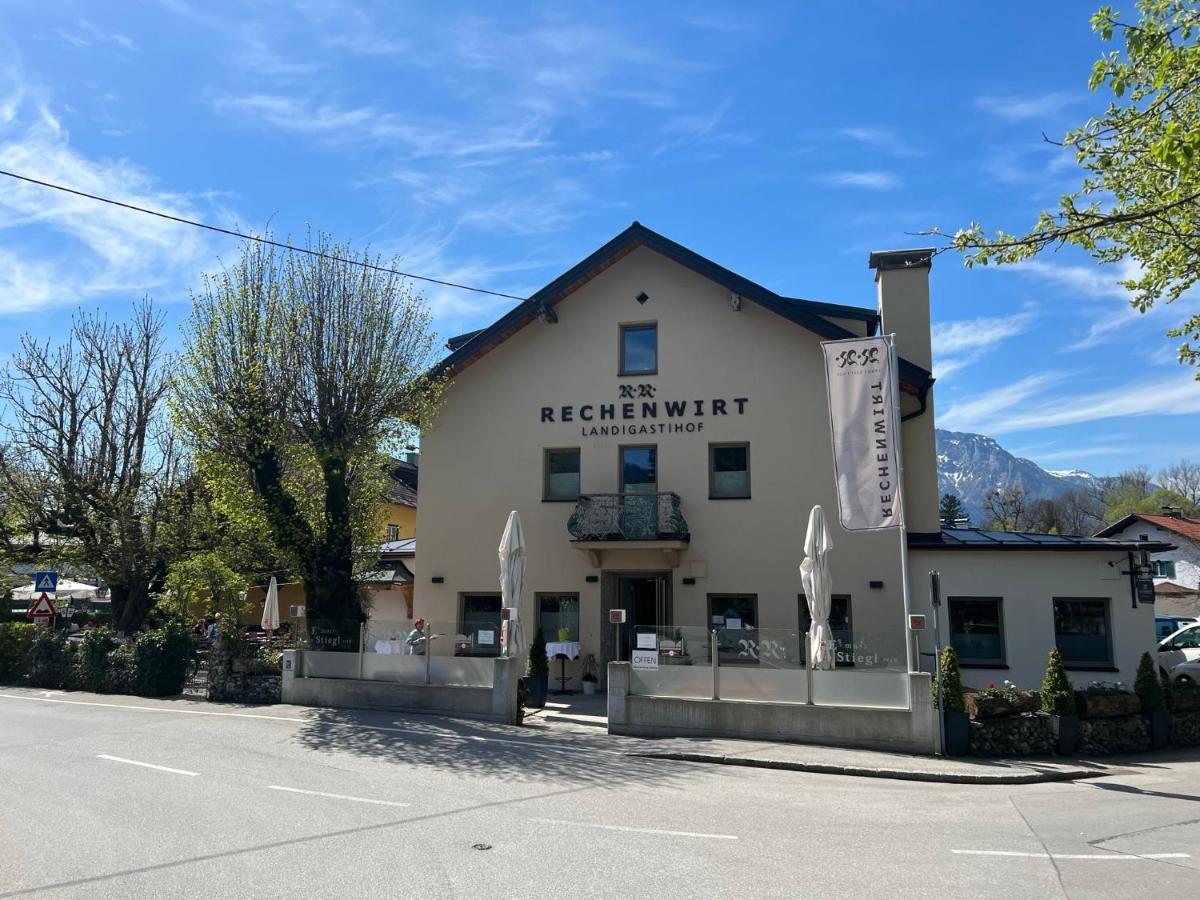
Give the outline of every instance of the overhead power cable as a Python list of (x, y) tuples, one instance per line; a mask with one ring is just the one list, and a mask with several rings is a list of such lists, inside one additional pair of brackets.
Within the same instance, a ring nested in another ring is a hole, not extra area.
[(446, 280), (411, 273), (354, 259), (350, 259), (249, 234), (185, 218), (124, 202), (8, 171), (0, 169), (1, 175), (32, 184), (174, 222), (282, 249), (391, 274), (419, 281), (481, 294), (525, 302), (525, 297), (471, 286)]

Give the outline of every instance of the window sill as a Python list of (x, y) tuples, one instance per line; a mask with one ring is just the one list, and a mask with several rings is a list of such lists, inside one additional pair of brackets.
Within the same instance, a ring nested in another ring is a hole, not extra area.
[(982, 669), (1009, 670), (1010, 666), (1006, 664), (998, 663), (964, 662), (959, 660), (959, 668)]
[(708, 500), (747, 500), (751, 499), (751, 495), (721, 496), (711, 495), (710, 493)]
[(577, 503), (580, 497), (576, 496), (577, 497), (565, 498), (554, 498), (542, 497), (542, 503)]
[(619, 371), (618, 377), (634, 377), (653, 376), (658, 374), (657, 370), (639, 371)]
[(1106, 672), (1113, 673), (1121, 671), (1117, 667), (1109, 666), (1085, 665), (1076, 665), (1064, 663), (1064, 669), (1068, 671), (1090, 672)]

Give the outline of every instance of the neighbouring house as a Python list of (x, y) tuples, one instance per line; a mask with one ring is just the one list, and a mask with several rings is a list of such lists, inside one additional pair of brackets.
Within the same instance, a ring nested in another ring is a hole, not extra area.
[[(803, 683), (767, 670), (802, 666), (808, 610), (798, 569), (809, 511), (817, 503), (826, 508), (833, 534), (831, 623), (846, 684), (844, 702), (866, 706), (904, 701), (910, 639), (905, 620), (904, 577), (907, 569), (911, 611), (929, 613), (929, 571), (941, 572), (940, 633), (976, 671), (966, 681), (978, 686), (1008, 678), (1027, 688), (1041, 684), (1048, 651), (1059, 646), (1078, 685), (1100, 679), (1132, 683), (1139, 656), (1154, 646), (1154, 606), (1143, 603), (1123, 569), (1131, 553), (1167, 551), (1171, 544), (1157, 536), (1116, 540), (990, 533), (976, 529), (939, 527), (929, 296), (931, 250), (872, 252), (877, 306), (856, 306), (799, 299), (775, 293), (636, 223), (486, 328), (451, 341), (439, 370), (451, 379), (434, 423), (422, 435), (421, 566), (416, 570), (415, 613), (455, 633), (455, 641), (433, 644), (435, 654), (494, 655), (500, 653), (501, 613), (497, 549), (508, 512), (521, 513), (527, 552), (521, 622), (526, 635), (540, 626), (551, 640), (562, 630), (605, 675), (607, 662), (656, 647), (662, 671), (634, 669), (635, 687), (670, 681), (704, 699), (714, 690), (704, 662), (712, 639), (718, 644), (722, 698), (778, 699)], [(897, 338), (907, 543), (897, 531), (846, 531), (840, 527), (822, 341), (891, 334)], [(554, 662), (553, 673), (577, 688), (581, 660)], [(928, 628), (911, 659), (928, 670), (934, 632)], [(625, 626), (610, 626), (610, 612), (624, 610)]]
[(1129, 540), (1169, 542), (1175, 546), (1151, 554), (1150, 560), (1153, 570), (1158, 613), (1200, 617), (1200, 518), (1185, 516), (1179, 508), (1165, 506), (1159, 514), (1141, 513), (1131, 514), (1099, 531), (1096, 536)]
[(407, 452), (403, 458), (390, 460), (386, 467), (387, 479), (381, 511), (381, 541), (394, 542), (416, 536), (416, 525), (419, 455), (415, 452)]

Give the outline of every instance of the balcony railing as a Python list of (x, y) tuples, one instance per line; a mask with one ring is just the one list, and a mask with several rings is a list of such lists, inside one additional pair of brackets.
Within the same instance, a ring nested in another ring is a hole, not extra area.
[(581, 494), (567, 527), (572, 539), (578, 541), (688, 541), (690, 536), (688, 526), (680, 510), (680, 498), (676, 493)]

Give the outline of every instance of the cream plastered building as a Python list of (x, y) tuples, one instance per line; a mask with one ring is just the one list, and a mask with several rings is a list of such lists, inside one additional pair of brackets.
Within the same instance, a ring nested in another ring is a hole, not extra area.
[[(1105, 596), (1111, 656), (1102, 667), (1132, 677), (1131, 660), (1153, 642), (1153, 608), (1130, 606), (1128, 583), (1111, 578), (1107, 556), (1125, 558), (1125, 545), (1103, 543), (1051, 554), (1030, 539), (1014, 549), (965, 552), (939, 530), (929, 318), (930, 251), (872, 253), (875, 304), (859, 307), (800, 300), (778, 295), (636, 223), (488, 328), (453, 340), (442, 369), (451, 380), (435, 423), (421, 437), (420, 562), (416, 572), (415, 614), (430, 620), (441, 635), (434, 652), (485, 656), (499, 651), (499, 540), (510, 510), (520, 512), (527, 548), (522, 625), (581, 644), (582, 659), (564, 664), (572, 688), (589, 654), (603, 679), (606, 662), (635, 648), (638, 633), (654, 632), (669, 648), (717, 629), (744, 632), (751, 645), (770, 640), (791, 658), (801, 653), (807, 616), (798, 569), (809, 511), (816, 503), (828, 510), (833, 532), (834, 627), (841, 664), (905, 669), (907, 640), (900, 553), (909, 552), (912, 611), (928, 605), (928, 570), (941, 567), (947, 595), (1003, 598), (996, 616), (1003, 649), (983, 675), (1013, 672), (1027, 685), (1039, 680), (1054, 634), (1054, 596)], [(821, 341), (894, 332), (899, 355), (906, 520), (914, 550), (903, 550), (899, 531), (848, 533), (839, 527)], [(990, 604), (956, 604), (956, 621), (988, 651), (994, 650)], [(619, 635), (608, 621), (611, 608), (625, 608), (628, 622)], [(933, 634), (927, 633), (913, 658), (927, 669)]]

